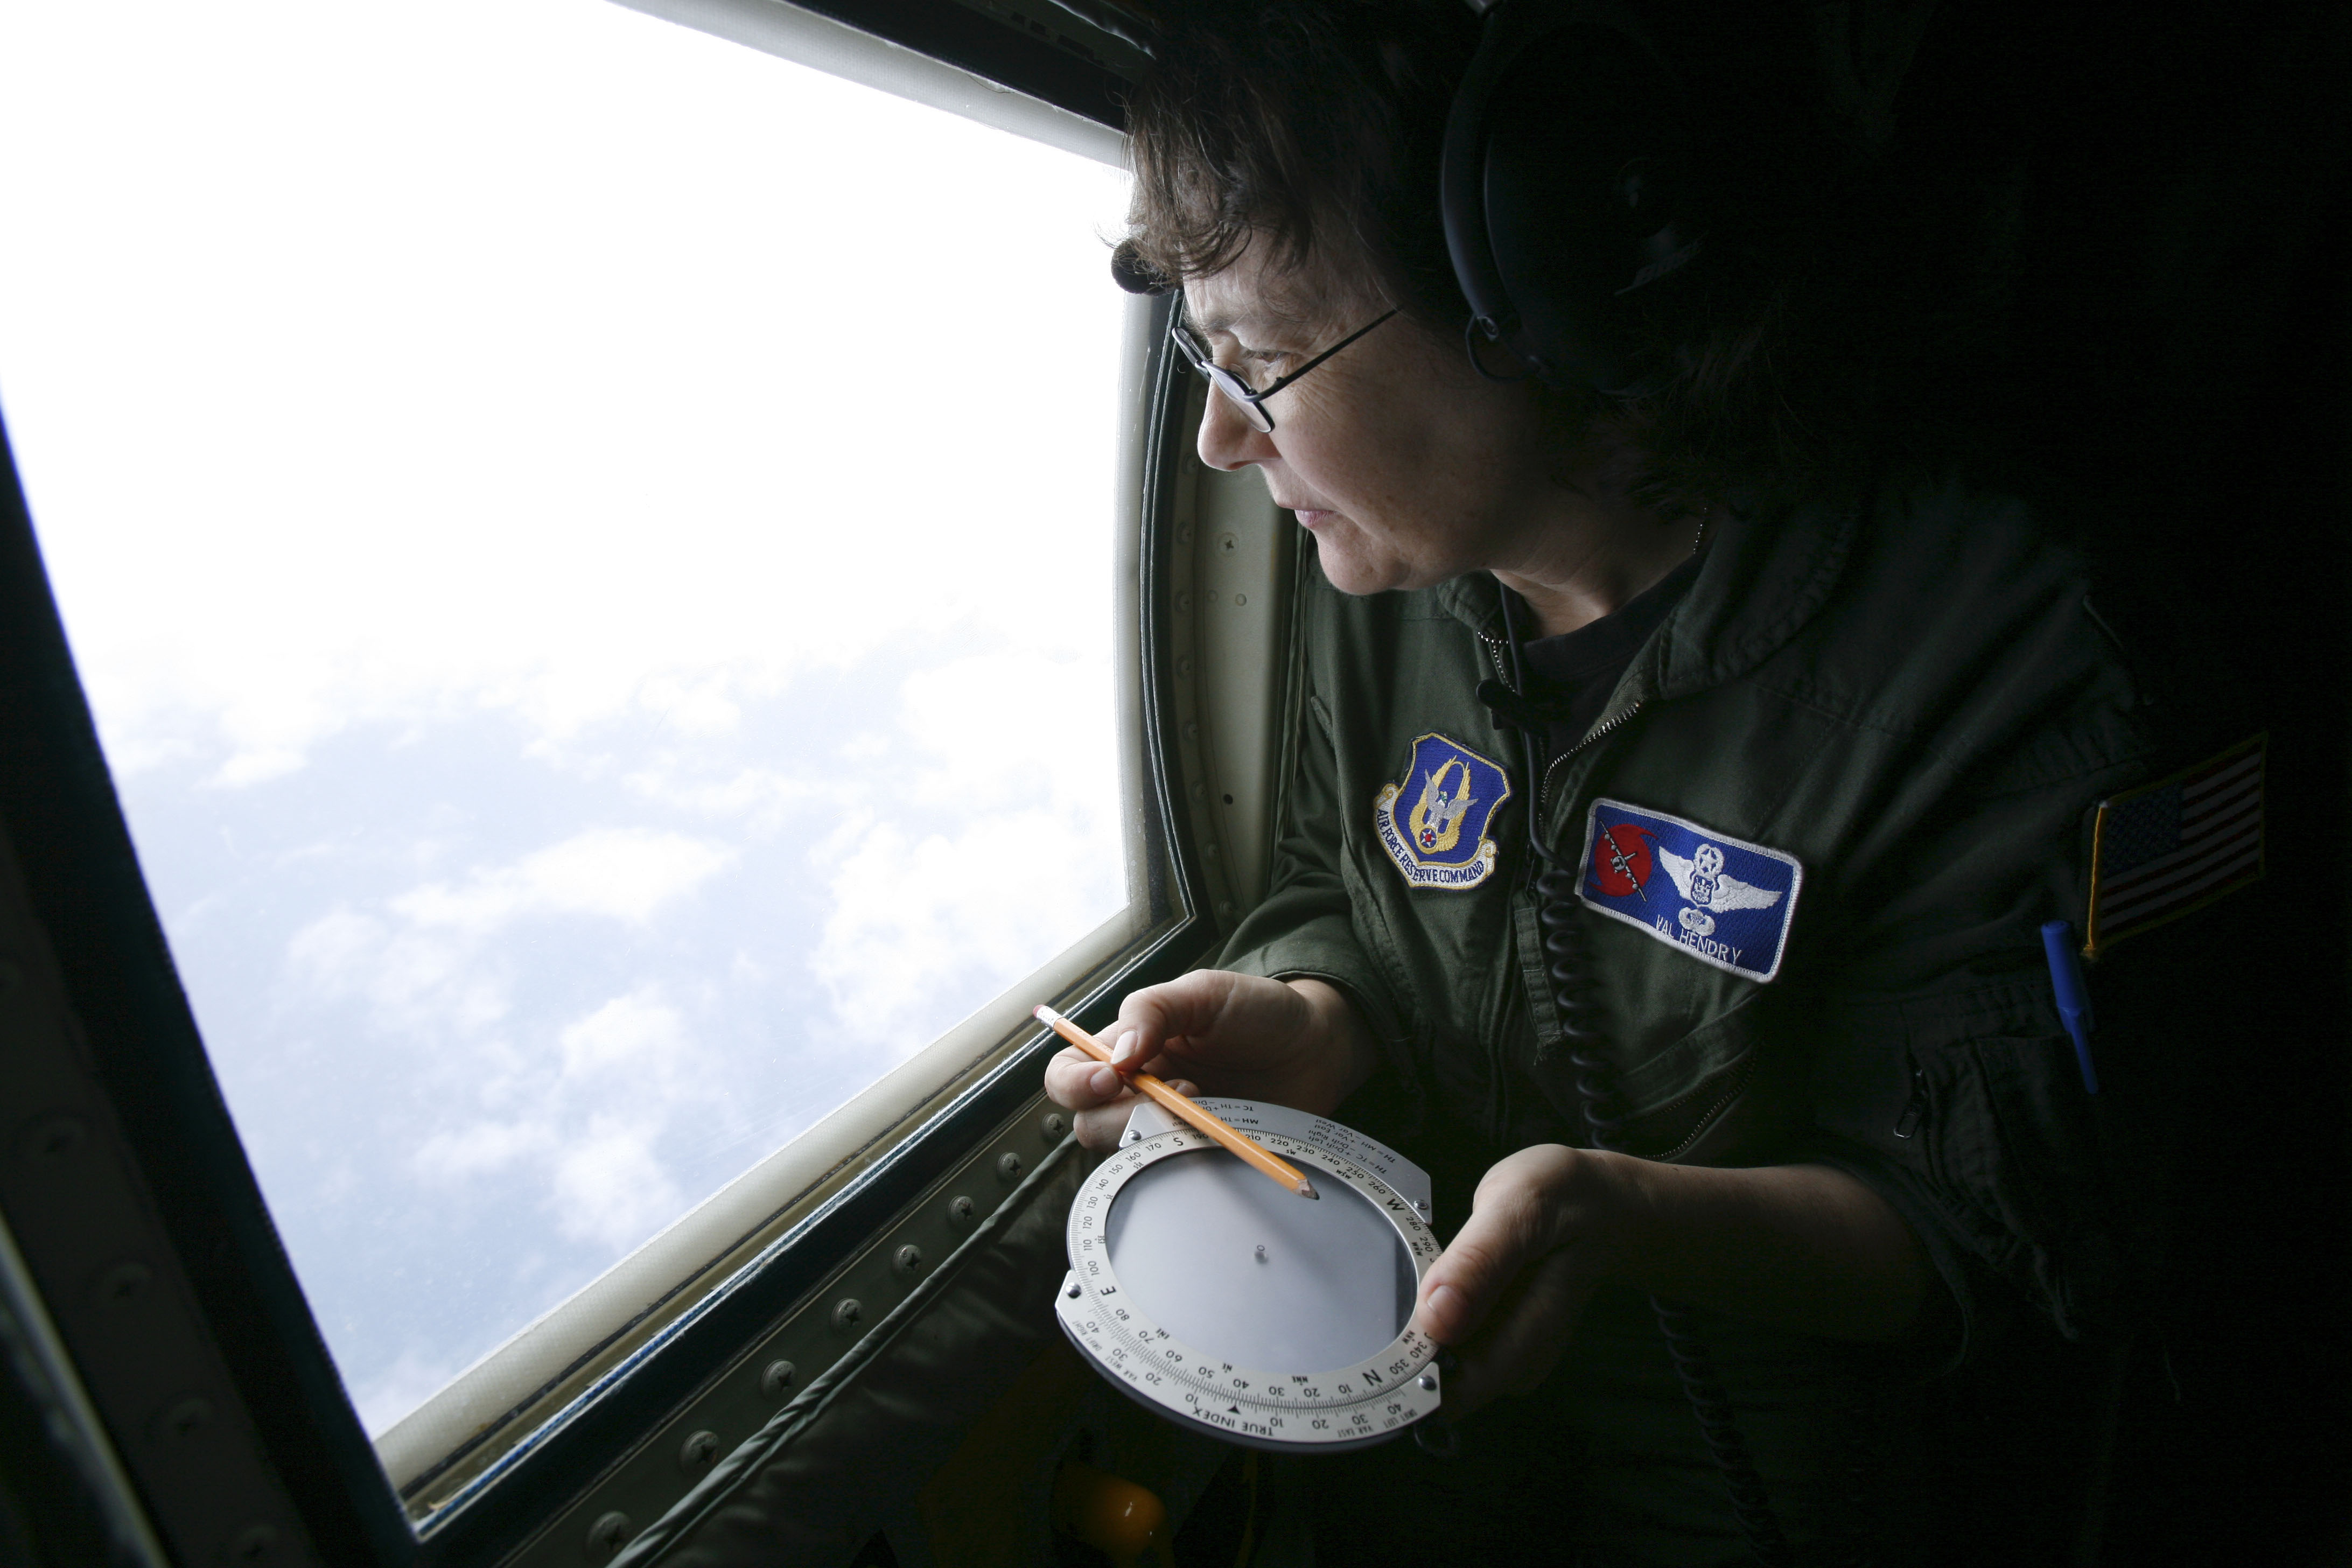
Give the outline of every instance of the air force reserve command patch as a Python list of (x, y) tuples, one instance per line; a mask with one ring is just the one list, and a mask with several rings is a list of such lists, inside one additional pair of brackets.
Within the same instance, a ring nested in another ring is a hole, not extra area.
[(1788, 854), (1725, 836), (1694, 823), (1605, 799), (1596, 800), (1589, 816), (1579, 896), (1590, 906), (1719, 969), (1763, 983), (1774, 979), (1780, 967), (1801, 881), (1801, 865)]
[(1374, 798), (1374, 826), (1381, 842), (1409, 884), (1417, 888), (1461, 889), (1475, 887), (1493, 873), (1498, 851), (1487, 830), (1498, 807), (1512, 793), (1507, 778), (1498, 765), (1441, 734), (1428, 733), (1417, 738), (1404, 781), (1384, 786)]

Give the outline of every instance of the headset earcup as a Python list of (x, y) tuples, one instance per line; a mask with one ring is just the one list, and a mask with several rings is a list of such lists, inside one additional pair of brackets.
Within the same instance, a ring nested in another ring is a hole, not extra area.
[(1675, 178), (1683, 137), (1681, 90), (1652, 48), (1612, 7), (1575, 4), (1573, 0), (1505, 0), (1488, 18), (1489, 33), (1463, 84), (1449, 122), (1443, 207), (1458, 279), (1475, 315), (1494, 324), (1494, 335), (1529, 372), (1556, 385), (1623, 391), (1634, 372), (1628, 361), (1629, 294), (1675, 269), (1696, 253)]

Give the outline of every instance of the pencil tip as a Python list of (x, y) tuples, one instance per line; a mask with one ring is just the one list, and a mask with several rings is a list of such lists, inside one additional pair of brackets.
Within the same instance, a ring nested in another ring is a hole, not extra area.
[(1319, 1194), (1310, 1182), (1302, 1178), (1297, 1190), (1299, 1195), (1311, 1200), (1319, 1201)]

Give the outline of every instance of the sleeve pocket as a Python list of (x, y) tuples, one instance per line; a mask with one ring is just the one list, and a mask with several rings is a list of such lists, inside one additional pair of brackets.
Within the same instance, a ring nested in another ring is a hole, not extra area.
[(1832, 1049), (1840, 1070), (1816, 1074), (1815, 1115), (1821, 1130), (1867, 1148), (1908, 1173), (1950, 1240), (2039, 1305), (2064, 1333), (2075, 1337), (2103, 1322), (2121, 1299), (2122, 1272), (2112, 1202), (2094, 1121), (2066, 1036), (2023, 1027), (1955, 1027), (1958, 1020), (1914, 1018), (1904, 1025), (1879, 1019), (1874, 1048)]

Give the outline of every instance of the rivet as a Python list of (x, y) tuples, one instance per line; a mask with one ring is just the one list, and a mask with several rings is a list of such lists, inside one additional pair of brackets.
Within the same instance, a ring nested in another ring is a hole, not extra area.
[(1067, 1133), (1068, 1124), (1066, 1118), (1059, 1112), (1048, 1112), (1042, 1120), (1040, 1124), (1042, 1135), (1049, 1142), (1057, 1142)]
[(771, 1398), (781, 1397), (790, 1393), (795, 1384), (796, 1372), (795, 1364), (787, 1360), (776, 1360), (769, 1363), (761, 1373), (760, 1384), (762, 1394)]
[(1419, 1385), (1425, 1391), (1434, 1391), (1437, 1385), (1435, 1378), (1428, 1373), (1423, 1373), (1418, 1380)]
[(1236, 592), (1234, 596), (1234, 603), (1236, 607), (1245, 606), (1247, 603), (1247, 595), (1244, 593)]
[(1217, 592), (1213, 589), (1204, 592), (1203, 596), (1204, 602), (1208, 605), (1213, 605), (1220, 602)]
[(275, 1525), (265, 1521), (249, 1524), (231, 1537), (221, 1552), (222, 1560), (234, 1563), (260, 1563), (267, 1561), (279, 1542), (279, 1532)]
[(1199, 733), (1199, 724), (1195, 721), (1189, 721), (1184, 725), (1182, 734), (1187, 741), (1197, 741)]
[(1217, 912), (1222, 917), (1230, 917), (1234, 911), (1234, 906), (1230, 900), (1219, 900), (1216, 906)]
[(950, 1224), (960, 1226), (971, 1223), (976, 1212), (976, 1205), (969, 1196), (958, 1194), (950, 1198), (948, 1206), (948, 1217)]
[(587, 1555), (592, 1562), (609, 1561), (630, 1538), (634, 1532), (629, 1516), (616, 1510), (600, 1514), (590, 1527), (585, 1544)]
[(831, 1315), (832, 1325), (837, 1330), (845, 1330), (854, 1327), (862, 1320), (863, 1308), (856, 1298), (845, 1298), (835, 1306)]
[(1023, 1162), (1016, 1152), (1008, 1152), (1001, 1156), (996, 1163), (995, 1168), (1000, 1180), (1008, 1185), (1017, 1183), (1023, 1173)]
[(1209, 841), (1203, 845), (1204, 858), (1212, 861), (1217, 860), (1221, 854), (1221, 847), (1215, 841)]
[(127, 1300), (142, 1291), (152, 1280), (152, 1270), (137, 1259), (123, 1259), (103, 1269), (92, 1283), (91, 1294), (100, 1304), (112, 1304)]
[(911, 1278), (921, 1271), (924, 1260), (920, 1248), (912, 1245), (904, 1245), (898, 1248), (893, 1258), (893, 1269), (902, 1277)]
[(1238, 542), (1237, 536), (1232, 532), (1227, 532), (1221, 535), (1218, 542), (1218, 546), (1221, 552), (1228, 554), (1233, 553), (1237, 550)]
[(1082, 1294), (1082, 1287), (1074, 1277), (1066, 1286), (1065, 1293), (1067, 1298), (1075, 1300)]
[(184, 1440), (209, 1424), (214, 1414), (214, 1408), (208, 1400), (199, 1395), (188, 1395), (164, 1407), (151, 1422), (151, 1434), (159, 1440), (169, 1441)]
[(1192, 658), (1189, 656), (1180, 656), (1176, 662), (1176, 671), (1180, 678), (1188, 678), (1192, 672)]
[(70, 1113), (58, 1112), (37, 1118), (27, 1126), (17, 1141), (16, 1151), (26, 1160), (37, 1162), (58, 1158), (77, 1149), (87, 1140), (89, 1128), (80, 1118)]
[(1192, 541), (1192, 529), (1190, 524), (1181, 524), (1177, 531), (1177, 540), (1179, 543), (1187, 544)]
[(1192, 606), (1192, 597), (1188, 592), (1179, 592), (1175, 596), (1175, 607), (1179, 613), (1188, 613)]
[(1190, 792), (1192, 798), (1198, 800), (1204, 798), (1206, 793), (1204, 784), (1196, 780), (1190, 785)]
[(680, 1468), (689, 1475), (707, 1469), (715, 1462), (719, 1445), (717, 1434), (708, 1430), (698, 1430), (687, 1437), (681, 1447), (678, 1458)]

